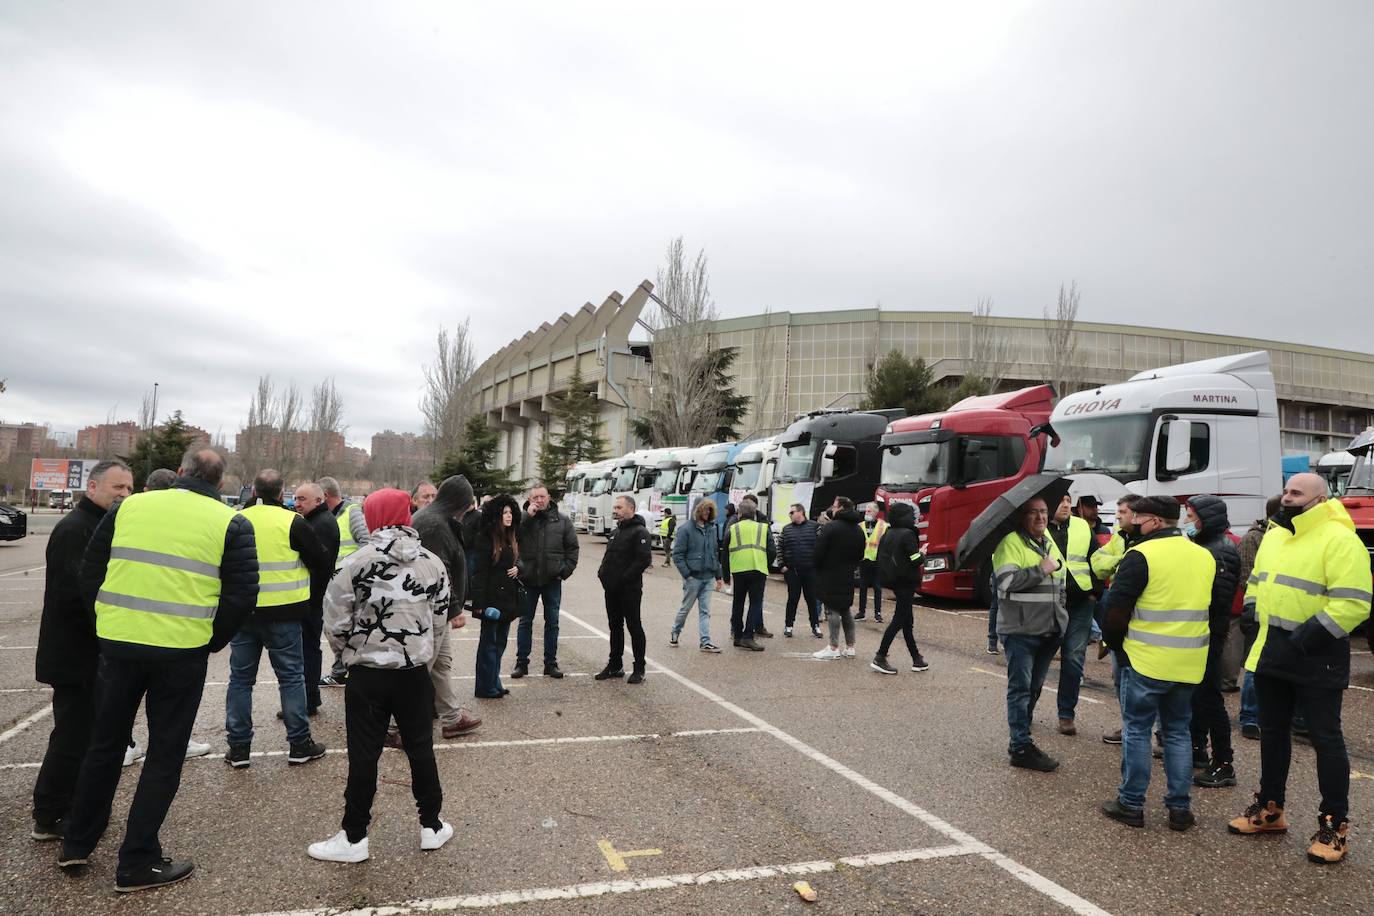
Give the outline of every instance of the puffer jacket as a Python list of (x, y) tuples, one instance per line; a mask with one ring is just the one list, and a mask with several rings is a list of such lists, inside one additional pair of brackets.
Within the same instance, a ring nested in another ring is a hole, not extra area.
[(817, 591), (825, 607), (842, 610), (852, 606), (856, 584), (857, 570), (866, 546), (864, 534), (860, 524), (863, 517), (856, 510), (842, 510), (829, 523), (822, 525), (816, 539), (815, 560)]
[(674, 536), (672, 552), (673, 561), (682, 578), (713, 579), (722, 579), (720, 552), (720, 528), (713, 522), (703, 525), (695, 521), (690, 521), (679, 528)]
[[(884, 584), (894, 589), (914, 590), (920, 585), (922, 573), (919, 537), (915, 529), (915, 511), (913, 506), (907, 503), (890, 503), (888, 511), (889, 528), (879, 543), (877, 559), (878, 568), (883, 574)], [(897, 570), (896, 579), (888, 579), (888, 570)]]
[(618, 522), (609, 539), (598, 572), (598, 577), (606, 591), (641, 591), (643, 573), (653, 564), (649, 534), (641, 516), (635, 515), (628, 519)]
[(1209, 653), (1220, 653), (1228, 636), (1230, 619), (1238, 586), (1241, 561), (1239, 552), (1229, 535), (1229, 519), (1225, 500), (1207, 494), (1190, 498), (1189, 503), (1199, 518), (1199, 530), (1192, 540), (1210, 551), (1217, 564), (1209, 610), (1209, 628), (1210, 632)]
[(820, 527), (815, 520), (807, 519), (800, 523), (790, 523), (783, 527), (779, 539), (779, 559), (780, 565), (790, 570), (807, 570), (815, 568), (815, 546)]
[(524, 562), (521, 579), (528, 585), (543, 586), (557, 580), (567, 580), (573, 573), (579, 560), (579, 540), (571, 520), (560, 515), (555, 504), (550, 504), (545, 510), (524, 516), (520, 521), (518, 535), (521, 558)]
[(372, 531), (369, 543), (345, 559), (326, 590), (324, 601), (324, 631), (332, 648), (340, 652), (344, 665), (384, 669), (406, 669), (428, 664), (434, 656), (434, 628), (446, 626), (451, 594), (448, 574), (441, 560), (421, 546), (417, 531), (408, 526), (389, 526)]
[[(493, 559), (493, 533), (499, 526), (503, 509), (511, 509), (518, 545), (521, 514), (513, 498), (503, 495), (491, 500), (477, 514), (476, 533), (472, 551), (473, 575), (470, 592), (471, 603), (475, 613), (491, 606), (501, 611), (502, 620), (511, 620), (523, 614), (522, 583), (526, 569), (526, 561), (522, 551), (518, 559), (509, 548), (503, 548), (499, 555)], [(520, 573), (513, 579), (506, 573), (514, 565)]]

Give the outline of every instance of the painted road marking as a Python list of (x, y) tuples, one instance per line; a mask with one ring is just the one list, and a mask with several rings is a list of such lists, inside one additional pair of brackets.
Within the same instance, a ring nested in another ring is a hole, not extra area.
[(597, 845), (613, 872), (626, 872), (629, 867), (625, 859), (632, 858), (649, 857), (663, 855), (662, 850), (658, 848), (618, 851), (608, 839), (599, 839)]
[[(656, 733), (499, 740), (483, 741), (468, 741), (434, 744), (434, 751), (453, 750), (474, 750), (495, 748), (544, 747), (612, 743), (630, 743), (662, 740), (666, 739), (755, 734), (761, 730), (755, 728), (736, 727), (732, 728), (686, 730), (662, 734)], [(35, 769), (41, 767), (41, 762), (0, 764), (0, 770)], [(270, 758), (287, 756), (288, 751), (284, 750), (251, 752), (250, 758)], [(186, 760), (220, 760), (223, 756), (213, 750), (210, 754)], [(331, 748), (326, 751), (326, 755), (347, 755), (347, 748)], [(0, 743), (7, 739), (8, 732), (0, 736)]]
[(9, 572), (0, 573), (0, 578), (2, 578), (24, 574), (43, 570), (47, 567), (44, 565), (40, 565), (40, 566), (24, 569), (8, 571)]
[[(4, 743), (26, 730), (36, 723), (52, 715), (52, 705), (47, 705), (17, 723), (9, 729), (0, 734), (0, 744)], [(42, 764), (34, 764), (35, 768)]]
[(1349, 776), (1353, 779), (1361, 779), (1374, 780), (1374, 774), (1368, 774), (1352, 769)]
[(323, 908), (255, 914), (258, 916), (394, 916), (414, 912), (439, 912), (459, 909), (488, 908), (535, 902), (584, 899), (646, 891), (665, 890), (789, 876), (802, 876), (836, 872), (840, 867), (865, 868), (982, 854), (986, 847), (980, 843), (911, 849), (846, 857), (833, 860), (819, 860), (713, 871), (673, 874), (637, 879), (628, 879), (409, 901), (397, 904), (347, 911)]
[[(904, 798), (894, 793), (748, 711), (673, 670), (663, 666), (652, 659), (647, 659), (648, 664), (655, 670), (775, 738), (824, 767), (915, 818), (962, 846), (976, 847), (978, 854), (1032, 888), (1081, 916), (1107, 916), (1106, 911), (1055, 882), (1019, 863)], [(608, 641), (608, 635), (565, 610), (563, 616)]]
[[(996, 677), (1006, 680), (1008, 676), (1004, 673), (998, 672), (975, 666), (971, 666), (969, 670), (979, 673)], [(1102, 701), (1089, 697), (1085, 696), (1080, 693), (1079, 701), (1097, 705), (1102, 705)], [(1048, 692), (1057, 694), (1057, 689), (1043, 685), (1042, 689)]]

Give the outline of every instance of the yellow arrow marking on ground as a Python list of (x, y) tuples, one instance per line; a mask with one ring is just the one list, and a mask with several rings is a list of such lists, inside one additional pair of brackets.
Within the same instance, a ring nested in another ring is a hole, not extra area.
[(1349, 776), (1353, 779), (1363, 779), (1374, 780), (1374, 774), (1368, 774), (1352, 769)]
[(662, 849), (649, 849), (618, 851), (607, 839), (600, 839), (597, 844), (611, 869), (616, 872), (622, 872), (627, 871), (629, 866), (625, 860), (629, 858), (645, 857), (662, 855)]

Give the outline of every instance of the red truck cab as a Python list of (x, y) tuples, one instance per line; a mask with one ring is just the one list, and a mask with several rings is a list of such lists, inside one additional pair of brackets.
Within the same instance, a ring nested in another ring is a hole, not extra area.
[(883, 511), (893, 502), (908, 502), (916, 507), (918, 533), (925, 552), (922, 594), (950, 599), (988, 600), (987, 576), (968, 570), (956, 571), (954, 558), (959, 539), (985, 508), (1024, 477), (1038, 472), (1044, 459), (1044, 435), (1039, 428), (1049, 421), (1055, 393), (1051, 385), (1040, 385), (1000, 394), (966, 398), (945, 411), (896, 420), (889, 425), (881, 441), (882, 467), (876, 499)]
[(1374, 566), (1374, 428), (1370, 428), (1355, 437), (1347, 451), (1354, 455), (1354, 461), (1341, 501), (1348, 511), (1359, 535), (1371, 555), (1371, 565)]

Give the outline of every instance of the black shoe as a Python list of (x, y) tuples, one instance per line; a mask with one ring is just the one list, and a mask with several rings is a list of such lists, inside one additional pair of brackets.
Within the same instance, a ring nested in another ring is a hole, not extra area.
[(988, 639), (986, 650), (987, 654), (995, 656), (1000, 654), (997, 638), (993, 637)]
[(510, 673), (510, 678), (517, 679), (526, 677), (528, 673), (528, 661), (518, 661)]
[(911, 669), (914, 672), (923, 672), (929, 669), (929, 664), (918, 651), (913, 658)]
[(1051, 772), (1058, 768), (1059, 762), (1045, 753), (1033, 743), (1009, 753), (1011, 766), (1043, 772)]
[(1180, 808), (1168, 808), (1168, 825), (1171, 830), (1182, 832), (1187, 830), (1196, 824), (1196, 819), (1190, 809)]
[(1247, 724), (1241, 726), (1241, 733), (1244, 738), (1251, 740), (1260, 740), (1261, 732), (1259, 725)]
[(1105, 816), (1133, 828), (1144, 828), (1144, 823), (1143, 811), (1130, 809), (1121, 805), (1118, 799), (1113, 799), (1101, 803), (1100, 810)]
[(503, 697), (510, 694), (510, 689), (502, 687), (499, 692), (499, 696)]
[(857, 621), (866, 619), (866, 611), (861, 611), (852, 618)]
[(898, 675), (897, 669), (891, 666), (884, 655), (879, 654), (874, 656), (870, 664), (871, 669), (879, 673), (891, 675)]
[(234, 768), (245, 768), (251, 765), (251, 760), (250, 755), (251, 745), (230, 745), (226, 753), (224, 758), (227, 764)]
[(561, 679), (565, 676), (556, 663), (551, 664), (546, 664), (543, 671), (545, 677), (556, 679)]
[(812, 626), (812, 631), (814, 638), (820, 639), (824, 638), (822, 632), (818, 626)]
[(140, 869), (116, 872), (116, 892), (129, 892), (155, 888), (178, 882), (190, 876), (194, 870), (194, 865), (190, 860), (175, 861), (165, 857), (158, 862)]
[(759, 627), (754, 632), (755, 637), (769, 638), (773, 638), (774, 635), (764, 627)]
[(292, 766), (301, 765), (323, 757), (326, 753), (326, 746), (308, 737), (305, 741), (292, 744), (289, 751), (288, 764)]
[(733, 643), (734, 647), (741, 647), (742, 637), (737, 636), (733, 638)]
[(740, 648), (755, 652), (760, 652), (764, 651), (764, 647), (760, 645), (751, 637), (741, 639), (736, 645)]
[(643, 667), (635, 667), (627, 680), (627, 684), (639, 684), (643, 682), (645, 678), (645, 673)]
[(1193, 760), (1192, 765), (1194, 769), (1200, 769), (1205, 771), (1211, 769), (1211, 758), (1209, 753), (1203, 748), (1194, 747), (1193, 752)]
[(617, 666), (613, 668), (608, 664), (602, 671), (594, 675), (594, 680), (600, 681), (612, 679), (619, 679), (625, 676), (623, 667)]
[(1217, 788), (1237, 785), (1237, 779), (1232, 764), (1226, 763), (1210, 767), (1206, 772), (1194, 775), (1193, 780), (1195, 785), (1207, 788)]
[(31, 832), (31, 839), (40, 842), (62, 840), (62, 819), (58, 818), (51, 821), (41, 821), (35, 818)]
[(1119, 728), (1114, 731), (1102, 734), (1102, 740), (1104, 744), (1121, 746), (1123, 742), (1122, 729)]
[(64, 845), (57, 862), (58, 867), (66, 874), (70, 876), (78, 876), (82, 874), (89, 863), (89, 853), (75, 853)]
[(880, 613), (875, 612), (874, 616), (874, 620), (876, 623), (881, 624), (885, 622), (884, 619)]

